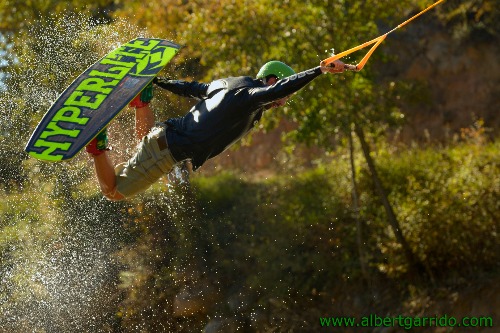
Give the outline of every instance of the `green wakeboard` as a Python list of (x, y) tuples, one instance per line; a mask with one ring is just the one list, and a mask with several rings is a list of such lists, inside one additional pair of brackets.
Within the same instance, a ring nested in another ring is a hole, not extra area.
[(71, 159), (80, 151), (124, 109), (154, 78), (174, 56), (181, 47), (177, 44), (163, 39), (143, 38), (138, 38), (122, 45), (105, 56), (82, 73), (56, 100), (44, 116), (34, 131), (24, 150), (31, 156), (44, 161), (63, 161)]

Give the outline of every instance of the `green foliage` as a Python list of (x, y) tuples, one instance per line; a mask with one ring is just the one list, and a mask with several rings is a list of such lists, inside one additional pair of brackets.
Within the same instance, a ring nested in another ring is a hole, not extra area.
[[(500, 185), (496, 176), (500, 170), (500, 165), (497, 160), (498, 144), (482, 146), (472, 144), (443, 151), (411, 151), (404, 153), (395, 161), (391, 156), (390, 170), (384, 158), (380, 161), (383, 176), (388, 184), (398, 184), (390, 187), (392, 201), (403, 224), (404, 231), (418, 256), (438, 275), (451, 271), (471, 274), (480, 267), (494, 267), (497, 260), (498, 233)], [(382, 249), (386, 253), (399, 251), (390, 243)]]
[(106, 17), (104, 9), (114, 4), (112, 0), (102, 0), (89, 2), (80, 0), (63, 1), (61, 0), (36, 0), (32, 1), (12, 0), (0, 2), (0, 31), (14, 32), (25, 29), (30, 25), (51, 15), (65, 14), (69, 13), (86, 12), (92, 15), (96, 18)]
[(348, 187), (346, 178), (342, 179), (341, 172), (336, 170), (334, 174), (329, 170), (320, 169), (300, 175), (278, 179), (269, 183), (259, 197), (259, 201), (266, 203), (258, 210), (256, 231), (251, 237), (257, 237), (257, 245), (250, 249), (250, 255), (256, 258), (256, 268), (260, 273), (250, 278), (251, 286), (271, 291), (272, 296), (288, 298), (296, 294), (302, 295), (329, 290), (337, 284), (352, 278), (357, 262), (355, 251), (355, 224), (350, 215), (348, 200), (345, 192), (337, 192), (337, 187)]
[[(440, 275), (450, 271), (467, 275), (480, 267), (489, 267), (498, 259), (496, 251), (499, 185), (496, 176), (500, 170), (495, 158), (498, 144), (484, 147), (469, 145), (441, 151), (427, 150), (412, 150), (399, 154), (397, 158), (392, 154), (382, 152), (379, 158), (381, 176), (390, 190), (390, 197), (413, 249), (417, 254), (435, 274)], [(233, 226), (227, 228), (227, 222), (217, 231), (220, 236), (226, 230), (240, 230), (251, 231), (252, 239), (260, 240), (250, 248), (253, 257), (266, 257), (256, 262), (266, 267), (259, 275), (259, 284), (265, 276), (269, 275), (267, 288), (279, 288), (278, 277), (310, 276), (303, 262), (297, 259), (297, 253), (303, 253), (310, 261), (317, 251), (308, 244), (328, 243), (329, 230), (334, 234), (342, 234), (341, 241), (352, 240), (342, 247), (354, 249), (355, 225), (350, 218), (349, 199), (344, 197), (350, 184), (342, 184), (342, 171), (330, 178), (322, 169), (312, 173), (278, 180), (255, 187), (248, 188), (242, 183), (226, 175), (218, 179), (216, 184), (211, 177), (209, 184), (204, 178), (196, 190), (210, 198), (210, 210), (218, 208), (214, 213), (220, 220), (221, 210), (233, 220), (242, 221), (239, 215), (244, 210), (245, 220), (251, 227)], [(362, 218), (367, 221), (371, 236), (376, 238), (368, 243), (379, 248), (369, 252), (382, 253), (383, 257), (374, 257), (372, 264), (377, 264), (382, 271), (395, 275), (406, 260), (385, 226), (385, 220), (376, 196), (372, 194), (371, 178), (363, 173), (360, 180), (363, 204)], [(339, 257), (339, 262), (356, 266), (355, 253)], [(237, 209), (242, 203), (242, 195), (257, 199), (245, 202), (244, 208)], [(303, 271), (290, 269), (294, 274), (286, 274), (286, 269), (288, 267), (302, 267)], [(338, 276), (342, 269), (336, 271), (330, 266), (333, 275)], [(336, 188), (344, 189), (340, 195), (335, 193)], [(290, 281), (284, 281), (283, 288), (290, 285)], [(256, 210), (250, 210), (252, 203), (256, 204)], [(324, 258), (315, 262), (320, 263), (328, 261)], [(271, 267), (274, 262), (279, 262), (278, 267)], [(237, 196), (232, 190), (239, 188)], [(294, 252), (295, 246), (302, 251)], [(332, 250), (328, 250), (329, 255), (334, 255)], [(315, 272), (322, 272), (317, 266)], [(340, 169), (337, 164), (333, 169)], [(305, 288), (310, 285), (302, 283)]]
[[(499, 171), (499, 165), (496, 158), (499, 143), (487, 144), (484, 139), (484, 133), (481, 128), (466, 132), (467, 144), (441, 149), (403, 149), (398, 153), (388, 150), (380, 150), (377, 157), (379, 172), (386, 188), (390, 190), (389, 197), (401, 223), (403, 231), (415, 253), (436, 276), (468, 275), (481, 268), (491, 267), (494, 271), (497, 252), (498, 207), (499, 187), (495, 176)], [(394, 237), (389, 230), (384, 231), (384, 216), (381, 209), (376, 209), (376, 200), (369, 177), (365, 175), (360, 180), (362, 187), (369, 191), (363, 193), (363, 215), (370, 216), (370, 226), (377, 226), (378, 230), (372, 236), (381, 244), (380, 249), (388, 261), (379, 265), (383, 272), (398, 275), (405, 265), (404, 258), (396, 254), (402, 251), (396, 242), (383, 240)]]

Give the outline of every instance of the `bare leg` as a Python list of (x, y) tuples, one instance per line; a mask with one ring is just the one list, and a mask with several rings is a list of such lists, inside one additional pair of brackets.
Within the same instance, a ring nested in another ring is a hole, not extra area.
[(145, 107), (135, 109), (135, 133), (138, 140), (141, 140), (144, 136), (148, 134), (155, 123), (154, 115), (152, 110), (149, 105), (143, 106)]
[(96, 174), (98, 179), (101, 190), (104, 196), (110, 200), (116, 201), (124, 199), (124, 196), (117, 192), (116, 187), (116, 178), (115, 174), (114, 167), (108, 155), (108, 152), (104, 152), (102, 155), (93, 156)]
[[(93, 155), (96, 175), (98, 179), (101, 190), (104, 196), (113, 201), (125, 199), (123, 198), (125, 197), (116, 190), (116, 177), (113, 164), (107, 153), (109, 152), (105, 152), (99, 155)], [(154, 125), (155, 120), (154, 115), (149, 105), (135, 109), (135, 131), (137, 139), (140, 140), (151, 131), (150, 130)]]

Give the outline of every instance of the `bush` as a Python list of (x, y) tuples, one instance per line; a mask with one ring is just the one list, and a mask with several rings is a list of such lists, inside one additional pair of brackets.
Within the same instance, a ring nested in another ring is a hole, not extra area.
[[(431, 150), (409, 150), (396, 157), (387, 155), (379, 160), (381, 175), (391, 192), (390, 196), (407, 238), (415, 252), (436, 275), (458, 274), (467, 275), (482, 269), (497, 268), (498, 259), (498, 222), (500, 218), (500, 190), (498, 153), (499, 143), (486, 145), (467, 144), (447, 149)], [(382, 246), (382, 251), (392, 257), (397, 258), (399, 249), (392, 242)]]

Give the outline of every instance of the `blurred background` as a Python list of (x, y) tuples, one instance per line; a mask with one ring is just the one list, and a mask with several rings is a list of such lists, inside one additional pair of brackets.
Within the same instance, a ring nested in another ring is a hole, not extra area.
[[(448, 0), (387, 37), (361, 72), (321, 76), (293, 96), (285, 107), (267, 112), (253, 134), (194, 173), (184, 164), (141, 196), (118, 204), (106, 201), (99, 192), (91, 161), (84, 152), (68, 163), (43, 163), (29, 157), (23, 150), (33, 130), (55, 99), (80, 73), (111, 50), (136, 37), (166, 38), (184, 46), (160, 76), (207, 82), (227, 76), (255, 76), (262, 64), (273, 59), (284, 61), (298, 72), (317, 66), (321, 60), (384, 34), (433, 2), (418, 0), (380, 1), (371, 0), (243, 1), (160, 0), (147, 2), (136, 0), (63, 1), (53, 0), (0, 0), (0, 332), (310, 332), (333, 331), (332, 327), (322, 327), (320, 318), (339, 316), (421, 316), (490, 317), (496, 327), (475, 327), (473, 332), (499, 332), (500, 308), (500, 157), (499, 6), (496, 0)], [(118, 163), (133, 154), (133, 112), (125, 109), (110, 127), (111, 157)], [(157, 89), (152, 104), (158, 120), (185, 114), (194, 102)], [(404, 332), (402, 327), (343, 328), (338, 332)], [(420, 327), (415, 332), (471, 332), (465, 328)], [(361, 50), (341, 60), (356, 64), (368, 50)]]

